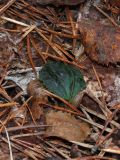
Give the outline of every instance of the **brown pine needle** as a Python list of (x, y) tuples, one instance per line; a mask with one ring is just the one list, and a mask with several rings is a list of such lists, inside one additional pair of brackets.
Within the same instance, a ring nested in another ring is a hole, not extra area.
[(0, 103), (0, 108), (7, 107), (14, 107), (12, 106), (16, 105), (18, 104), (15, 102), (9, 102), (7, 103)]

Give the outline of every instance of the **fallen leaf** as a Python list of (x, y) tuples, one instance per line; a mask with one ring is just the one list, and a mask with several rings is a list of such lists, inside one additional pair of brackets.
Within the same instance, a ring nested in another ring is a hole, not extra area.
[(47, 128), (46, 132), (46, 136), (48, 137), (50, 136), (54, 136), (58, 137), (71, 141), (76, 141), (80, 142), (85, 140), (90, 133), (90, 126), (86, 123), (76, 119), (74, 116), (69, 113), (62, 112), (60, 111), (56, 112), (54, 111), (50, 111), (50, 112), (46, 114), (46, 121), (47, 125), (52, 125), (52, 126)]
[(33, 80), (28, 84), (27, 89), (28, 95), (33, 97), (31, 101), (30, 110), (31, 108), (32, 115), (34, 119), (35, 120), (39, 119), (41, 116), (42, 114), (43, 116), (43, 105), (39, 104), (42, 102), (43, 103), (47, 103), (48, 101), (48, 96), (47, 96), (45, 91), (44, 90), (42, 85), (39, 80)]
[(120, 53), (119, 55), (120, 49), (120, 34), (119, 29), (116, 28), (116, 27), (109, 24), (103, 23), (99, 21), (91, 20), (81, 20), (79, 23), (79, 29), (81, 33), (83, 38), (82, 37), (83, 44), (85, 48), (85, 51), (90, 58), (91, 59), (101, 64), (103, 64), (107, 65), (110, 63), (117, 64), (115, 63), (120, 62)]
[(35, 96), (40, 97), (41, 97), (41, 100), (45, 99), (43, 100), (46, 101), (47, 101), (47, 96), (45, 90), (44, 92), (44, 88), (42, 84), (39, 80), (35, 79), (36, 80), (32, 80), (28, 83), (27, 90), (28, 95), (30, 96), (37, 97)]
[(34, 119), (35, 120), (40, 119), (40, 118), (43, 114), (43, 106), (42, 108), (43, 105), (38, 104), (41, 102), (41, 98), (37, 97), (34, 97), (32, 100), (30, 109), (33, 117)]

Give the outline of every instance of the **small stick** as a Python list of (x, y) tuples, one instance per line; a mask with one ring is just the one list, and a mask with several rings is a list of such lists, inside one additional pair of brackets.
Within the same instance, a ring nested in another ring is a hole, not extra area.
[(55, 146), (48, 142), (43, 140), (40, 138), (40, 139), (46, 143), (46, 144), (52, 148), (57, 152), (63, 157), (66, 159), (70, 159), (70, 157), (62, 152), (57, 148)]
[[(8, 127), (7, 130), (9, 132), (21, 130), (31, 128), (38, 128), (36, 129), (46, 127), (51, 127), (53, 125), (25, 125), (23, 126), (18, 126), (12, 127)], [(3, 132), (4, 132), (4, 131), (3, 130)]]
[[(99, 113), (97, 113), (97, 112), (90, 109), (89, 110), (89, 106), (88, 108), (84, 107), (81, 103), (81, 107), (85, 109), (86, 111), (99, 118), (103, 120), (106, 120), (106, 117), (103, 115)], [(110, 123), (118, 128), (120, 127), (120, 124), (113, 120), (110, 122)]]
[(27, 52), (30, 63), (34, 73), (37, 79), (37, 73), (35, 69), (35, 65), (33, 61), (31, 48), (30, 37), (29, 33), (27, 36)]
[(18, 24), (25, 27), (29, 27), (30, 26), (24, 23), (10, 18), (3, 16), (0, 17), (1, 18), (5, 20), (13, 23)]
[(0, 121), (0, 122), (2, 125), (4, 127), (7, 139), (10, 152), (10, 160), (13, 160), (13, 156), (11, 144), (8, 132), (4, 124)]
[[(62, 37), (74, 39), (80, 39), (80, 35), (78, 34), (73, 35), (69, 34), (61, 33), (62, 32), (57, 32), (47, 28), (42, 28), (41, 33), (42, 31), (42, 30), (47, 31), (51, 33)], [(40, 29), (39, 28), (39, 30), (40, 30)]]
[[(38, 160), (34, 158), (32, 154), (31, 154), (26, 150), (22, 149), (21, 147), (17, 145), (12, 142), (11, 141), (11, 146), (18, 150), (19, 151), (23, 153), (29, 157), (35, 160)], [(6, 143), (8, 143), (6, 139), (4, 137), (0, 138)], [(32, 152), (32, 151), (31, 150), (31, 152)]]
[(69, 102), (62, 98), (44, 89), (44, 90), (46, 93), (47, 94), (54, 97), (58, 99), (68, 106), (70, 108), (78, 113), (80, 117), (81, 116), (84, 117), (84, 114), (80, 111), (73, 105), (69, 103)]
[(73, 61), (74, 62), (70, 61), (69, 61), (60, 57), (55, 56), (49, 53), (43, 52), (42, 53), (42, 54), (47, 56), (56, 60), (62, 61), (75, 66), (76, 67), (80, 69), (87, 69), (82, 65), (78, 64)]
[[(81, 108), (81, 109), (86, 116), (89, 121), (94, 122), (90, 116), (84, 108)], [(95, 133), (99, 133), (99, 131), (97, 127), (93, 126), (93, 129), (97, 132)]]
[(37, 28), (35, 29), (39, 35), (43, 38), (45, 42), (49, 44), (51, 47), (59, 56), (64, 58), (65, 60), (66, 58), (62, 52), (53, 44), (55, 43), (51, 43), (44, 35), (41, 31), (41, 30)]
[(90, 144), (80, 142), (72, 141), (68, 141), (79, 146), (84, 147), (90, 149), (91, 149), (95, 146)]
[(47, 104), (42, 102), (40, 102), (39, 105), (41, 104), (45, 106), (42, 107), (46, 107), (47, 106), (55, 109), (61, 111), (69, 113), (76, 115), (80, 115), (76, 112), (72, 111), (65, 108), (63, 108), (60, 106)]
[(2, 103), (4, 104), (0, 103), (0, 108), (6, 107), (10, 107), (18, 104), (15, 102), (10, 102), (6, 103)]
[(5, 6), (0, 9), (0, 15), (2, 15), (13, 3), (17, 0), (12, 0), (8, 1), (8, 2)]
[(115, 147), (111, 148), (113, 147), (107, 147), (109, 148), (100, 149), (103, 151), (109, 153), (120, 154), (120, 148), (113, 148)]
[(38, 57), (39, 55), (41, 59), (42, 59), (44, 63), (46, 62), (45, 58), (41, 53), (40, 49), (36, 44), (33, 38), (31, 37), (33, 36), (30, 36), (30, 40), (32, 44), (32, 45), (35, 49), (37, 51)]
[(15, 43), (17, 44), (21, 42), (31, 31), (35, 29), (36, 26), (35, 25), (31, 25), (28, 30), (24, 33), (20, 39), (17, 39), (19, 40)]
[[(104, 126), (95, 122), (90, 121), (87, 119), (83, 118), (79, 116), (79, 120), (80, 119), (86, 122), (99, 128), (103, 130), (104, 128)], [(112, 129), (110, 128), (105, 128), (105, 131), (108, 132), (112, 132)]]
[[(72, 29), (73, 36), (75, 37), (77, 32), (77, 30), (74, 25), (73, 21), (72, 14), (68, 7), (67, 6), (66, 10), (68, 14), (68, 17), (70, 21)], [(73, 49), (72, 48), (73, 54), (75, 51), (76, 41), (77, 43), (76, 39), (73, 39), (73, 47), (72, 45)]]
[(42, 132), (32, 133), (21, 134), (17, 135), (19, 134), (15, 135), (14, 135), (10, 137), (11, 139), (12, 140), (17, 138), (26, 137), (32, 137), (30, 136), (34, 137), (32, 136), (44, 135), (46, 133), (44, 131), (40, 131)]
[(113, 19), (109, 16), (101, 9), (97, 6), (95, 5), (93, 5), (97, 10), (110, 20), (114, 26), (115, 24), (116, 27), (120, 27), (119, 26), (114, 20), (115, 19)]
[(109, 117), (109, 114), (111, 114), (111, 111), (107, 108), (105, 100), (103, 93), (103, 90), (99, 77), (95, 68), (93, 64), (92, 66), (93, 70), (98, 82), (100, 89), (102, 93), (103, 106), (102, 104), (103, 107), (102, 110), (105, 115), (105, 116)]

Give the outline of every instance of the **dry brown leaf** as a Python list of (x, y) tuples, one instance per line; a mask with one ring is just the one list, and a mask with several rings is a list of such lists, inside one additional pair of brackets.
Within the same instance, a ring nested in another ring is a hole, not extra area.
[(39, 119), (43, 113), (43, 108), (42, 106), (44, 105), (40, 105), (41, 101), (43, 103), (47, 103), (48, 101), (48, 97), (43, 89), (43, 88), (39, 80), (33, 80), (28, 84), (27, 89), (27, 91), (30, 96), (34, 96), (33, 97), (31, 101), (31, 109), (30, 107), (32, 114), (32, 115), (34, 119), (35, 120)]
[(36, 80), (31, 80), (28, 84), (27, 88), (27, 92), (29, 96), (37, 97), (41, 97), (41, 100), (45, 99), (45, 102), (47, 100), (47, 96), (45, 91), (44, 90), (43, 86), (40, 81), (41, 80), (34, 79)]
[(33, 98), (32, 101), (31, 106), (30, 110), (31, 108), (32, 115), (34, 119), (35, 120), (40, 119), (40, 118), (43, 114), (43, 109), (42, 105), (39, 105), (39, 102), (41, 102), (41, 99), (37, 98)]
[(76, 119), (74, 116), (69, 113), (62, 112), (60, 111), (56, 112), (54, 111), (50, 111), (50, 112), (46, 114), (46, 121), (47, 125), (52, 125), (52, 127), (47, 128), (46, 132), (46, 136), (54, 136), (58, 137), (71, 141), (76, 141), (80, 142), (85, 140), (90, 133), (90, 126), (86, 123)]
[(79, 28), (83, 38), (82, 38), (85, 49), (86, 52), (89, 57), (93, 60), (99, 63), (107, 65), (110, 63), (115, 63), (120, 62), (120, 56), (119, 51), (120, 53), (120, 33), (118, 29), (113, 26), (103, 23), (96, 21), (86, 20), (82, 20), (79, 24)]

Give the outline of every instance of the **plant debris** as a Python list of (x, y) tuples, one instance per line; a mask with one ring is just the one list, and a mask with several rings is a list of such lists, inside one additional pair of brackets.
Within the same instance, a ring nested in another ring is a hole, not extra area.
[(32, 96), (31, 103), (31, 110), (34, 120), (40, 119), (40, 118), (43, 114), (43, 107), (41, 106), (44, 106), (39, 104), (42, 103), (47, 103), (48, 101), (48, 97), (45, 91), (44, 90), (44, 89), (39, 80), (34, 80), (30, 82), (27, 87), (27, 92), (29, 96)]
[(107, 65), (110, 63), (117, 64), (119, 61), (120, 63), (120, 53), (119, 55), (120, 48), (120, 44), (119, 46), (120, 41), (119, 36), (120, 36), (119, 29), (107, 24), (98, 22), (99, 21), (84, 20), (79, 23), (79, 28), (82, 35), (83, 43), (85, 47), (85, 50), (87, 54), (90, 58), (98, 63)]
[(51, 4), (56, 6), (61, 5), (76, 5), (80, 3), (82, 3), (86, 0), (36, 0), (33, 2), (34, 4), (37, 3), (43, 5)]
[(70, 141), (82, 142), (83, 141), (87, 138), (90, 133), (90, 126), (86, 123), (76, 119), (76, 118), (69, 113), (65, 113), (60, 111), (56, 112), (52, 111), (46, 114), (46, 121), (47, 125), (51, 125), (51, 127), (48, 127), (46, 131), (46, 135), (47, 137), (50, 136), (54, 136), (62, 138), (67, 140)]
[(38, 160), (44, 159), (61, 160), (65, 159), (88, 160), (96, 159), (103, 160), (120, 160), (119, 130), (120, 126), (120, 73), (119, 69), (120, 65), (120, 44), (119, 32), (120, 24), (120, 1), (118, 0), (56, 0), (0, 0), (0, 143), (0, 159), (21, 160), (27, 160), (31, 159)]

